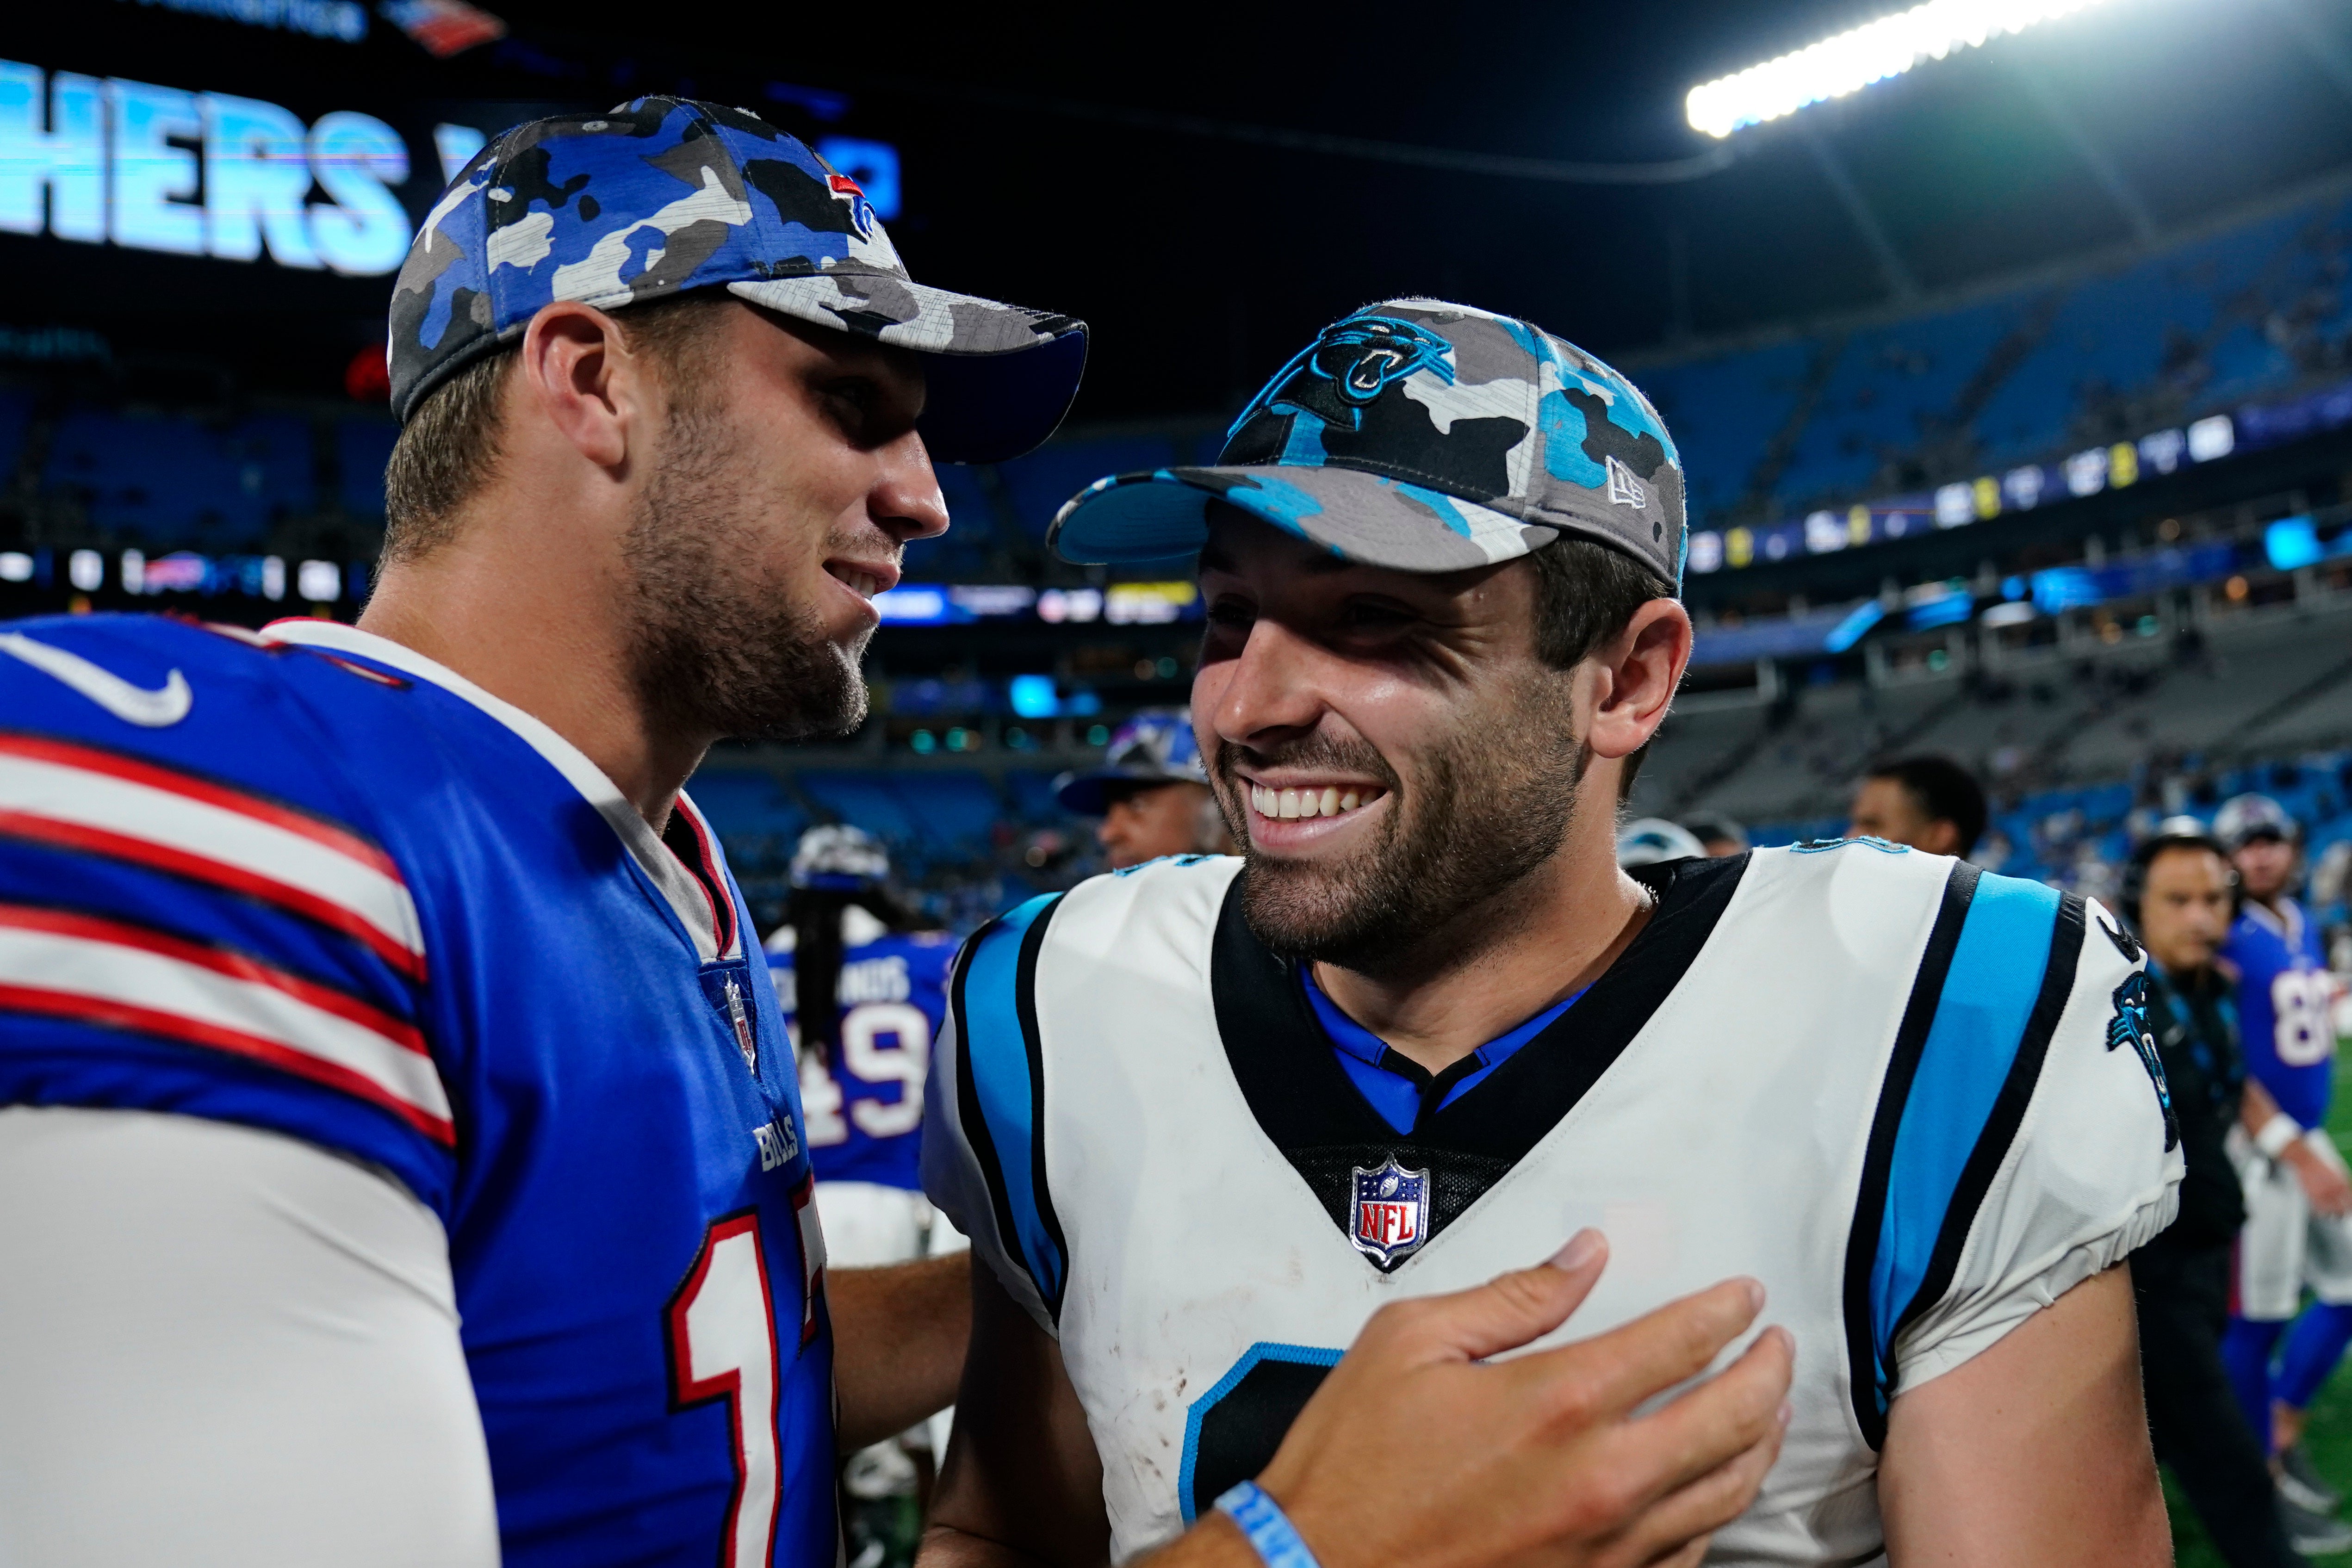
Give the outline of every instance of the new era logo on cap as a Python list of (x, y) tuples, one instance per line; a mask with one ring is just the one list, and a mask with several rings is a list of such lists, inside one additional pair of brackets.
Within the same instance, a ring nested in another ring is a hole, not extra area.
[(1633, 384), (1601, 361), (1522, 320), (1444, 301), (1400, 298), (1367, 308), (1332, 325), (1284, 366), (1241, 413), (1215, 465), (1118, 476), (1100, 481), (1064, 508), (1048, 540), (1066, 559), (1086, 562), (1139, 560), (1194, 551), (1205, 537), (1208, 504), (1220, 500), (1354, 560), (1412, 571), (1443, 572), (1508, 560), (1571, 533), (1626, 552), (1668, 582), (1679, 582), (1685, 536), (1682, 477), (1674, 446), (1655, 412)]
[(1649, 505), (1649, 490), (1615, 455), (1606, 456), (1607, 497), (1611, 504), (1642, 509)]

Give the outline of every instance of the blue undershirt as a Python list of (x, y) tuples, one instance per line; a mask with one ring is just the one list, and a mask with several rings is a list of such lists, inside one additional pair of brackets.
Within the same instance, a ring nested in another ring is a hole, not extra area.
[(1453, 1103), (1559, 1018), (1585, 993), (1580, 989), (1486, 1043), (1440, 1074), (1433, 1075), (1348, 1016), (1328, 998), (1313, 977), (1311, 966), (1300, 966), (1304, 993), (1335, 1051), (1336, 1059), (1366, 1103), (1398, 1134), (1411, 1134), (1422, 1120)]

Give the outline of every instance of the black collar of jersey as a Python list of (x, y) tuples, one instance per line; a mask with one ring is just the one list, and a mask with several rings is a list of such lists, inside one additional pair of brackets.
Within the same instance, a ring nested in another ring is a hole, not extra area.
[(1513, 1166), (1570, 1111), (1622, 1053), (1681, 980), (1712, 933), (1749, 862), (1746, 853), (1718, 860), (1685, 860), (1631, 871), (1659, 900), (1643, 930), (1576, 1003), (1450, 1106), (1423, 1117), (1413, 1132), (1400, 1134), (1366, 1103), (1339, 1063), (1291, 967), (1255, 938), (1241, 912), (1244, 871), (1227, 892), (1213, 946), (1212, 981), (1218, 1026), (1230, 1067), (1261, 1131), (1288, 1159), (1346, 1233), (1354, 1166), (1375, 1168), (1391, 1156), (1408, 1168), (1429, 1168), (1437, 1181), (1429, 1217), (1432, 1239)]

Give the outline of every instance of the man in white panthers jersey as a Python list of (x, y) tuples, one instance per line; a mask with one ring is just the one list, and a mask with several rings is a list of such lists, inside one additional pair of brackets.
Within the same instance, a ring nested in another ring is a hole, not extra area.
[[(1754, 1504), (1676, 1563), (2163, 1563), (2170, 1554), (2141, 1405), (2126, 1255), (2169, 1224), (2182, 1161), (2144, 1016), (2139, 949), (2095, 904), (1870, 839), (1618, 870), (1614, 815), (1687, 661), (1680, 470), (1655, 412), (1610, 368), (1526, 323), (1423, 299), (1372, 307), (1330, 328), (1244, 411), (1219, 465), (1107, 479), (1063, 511), (1055, 542), (1067, 559), (1110, 562), (1197, 548), (1209, 619), (1192, 708), (1209, 772), (1246, 856), (1161, 861), (1021, 906), (976, 936), (959, 960), (933, 1079), (926, 1186), (975, 1241), (975, 1379), (968, 1373), (927, 1563), (1129, 1561), (1219, 1508), (1285, 1509), (1276, 1445), (1355, 1332), (1385, 1302), (1458, 1289), (1510, 1267), (1533, 1238), (1597, 1225), (1615, 1250), (1579, 1325), (1619, 1322), (1733, 1271), (1759, 1279), (1797, 1356), (1785, 1447)], [(1379, 1560), (1305, 1504), (1270, 1562)]]

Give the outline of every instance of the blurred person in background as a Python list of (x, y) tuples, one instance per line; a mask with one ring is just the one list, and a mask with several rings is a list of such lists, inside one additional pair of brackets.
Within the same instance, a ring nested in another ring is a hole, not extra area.
[(1138, 712), (1111, 736), (1102, 766), (1088, 772), (1067, 774), (1056, 781), (1057, 798), (1066, 810), (1100, 820), (1096, 831), (1112, 870), (1122, 869), (1165, 856), (1188, 853), (1223, 854), (1232, 852), (1232, 841), (1203, 768), (1187, 709), (1150, 709)]
[(1853, 797), (1847, 837), (1873, 837), (1934, 853), (1969, 859), (1983, 833), (1990, 815), (1984, 791), (1971, 774), (1954, 760), (1940, 756), (1922, 755), (1880, 763), (1868, 769)]
[(1647, 817), (1625, 823), (1617, 835), (1617, 859), (1621, 868), (1652, 865), (1682, 859), (1710, 858), (1707, 849), (1693, 832), (1669, 821)]
[[(2250, 1216), (2239, 1247), (2236, 1307), (2224, 1351), (2249, 1421), (2271, 1447), (2282, 1494), (2298, 1507), (2325, 1516), (2342, 1504), (2341, 1490), (2319, 1475), (2300, 1443), (2306, 1408), (2352, 1343), (2352, 1181), (2325, 1129), (2333, 1079), (2335, 980), (2326, 967), (2319, 933), (2290, 894), (2299, 868), (2299, 826), (2278, 801), (2250, 793), (2226, 801), (2215, 817), (2214, 835), (2230, 852), (2241, 891), (2239, 912), (2219, 956), (2233, 972), (2249, 1082), (2239, 1129), (2231, 1138)], [(2297, 1316), (2306, 1286), (2316, 1300)]]
[[(830, 1264), (874, 1268), (967, 1249), (966, 1239), (923, 1198), (918, 1168), (924, 1085), (955, 946), (946, 933), (929, 928), (890, 893), (888, 853), (877, 840), (854, 826), (824, 824), (803, 834), (792, 861), (786, 919), (764, 944), (782, 1012), (794, 1044), (806, 1136)], [(944, 1445), (949, 1412), (902, 1437), (869, 1446), (845, 1458), (843, 1486), (852, 1502), (845, 1521), (854, 1561), (909, 1562), (919, 1526), (920, 1500)]]
[(1714, 813), (1705, 813), (1686, 819), (1681, 826), (1702, 845), (1702, 852), (1710, 858), (1723, 858), (1744, 852), (1750, 847), (1750, 841), (1743, 825), (1730, 817)]
[(2131, 1258), (2148, 1417), (2158, 1458), (2173, 1470), (2221, 1556), (2234, 1568), (2296, 1563), (2297, 1552), (2352, 1550), (2352, 1529), (2284, 1503), (2266, 1461), (2265, 1446), (2240, 1408), (2221, 1354), (2229, 1309), (2231, 1249), (2245, 1218), (2244, 1203), (2226, 1140), (2239, 1115), (2245, 1075), (2231, 981), (2214, 963), (2231, 920), (2231, 873), (2221, 847), (2193, 817), (2165, 821), (2138, 846), (2126, 870), (2119, 904), (2148, 956), (2141, 1018), (2161, 1062), (2187, 1165), (2176, 1222)]

